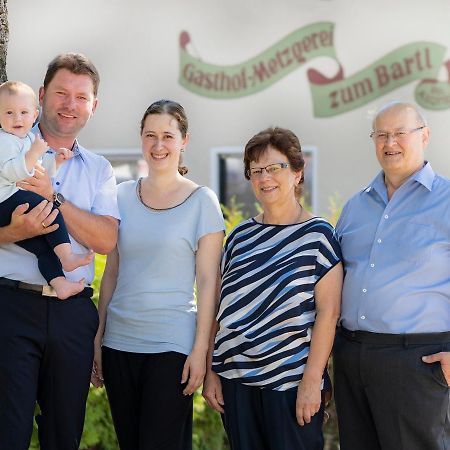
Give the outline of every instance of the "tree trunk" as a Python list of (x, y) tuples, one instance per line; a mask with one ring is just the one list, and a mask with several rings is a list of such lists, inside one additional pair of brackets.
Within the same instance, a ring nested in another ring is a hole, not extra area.
[(8, 16), (7, 5), (7, 0), (0, 0), (0, 82), (3, 82), (7, 80), (6, 64), (7, 56), (7, 51), (9, 36)]

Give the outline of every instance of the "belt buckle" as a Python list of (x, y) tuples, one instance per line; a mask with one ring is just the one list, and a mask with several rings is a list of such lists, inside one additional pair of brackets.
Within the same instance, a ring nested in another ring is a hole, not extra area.
[(48, 285), (43, 285), (42, 288), (42, 295), (44, 296), (53, 297), (57, 297), (57, 294), (55, 290), (52, 286)]

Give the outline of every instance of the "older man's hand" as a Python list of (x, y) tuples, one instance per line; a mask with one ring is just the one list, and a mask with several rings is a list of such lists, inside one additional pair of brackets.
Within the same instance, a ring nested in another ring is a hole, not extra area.
[(443, 372), (448, 385), (450, 386), (450, 352), (440, 352), (435, 354), (424, 356), (423, 355), (422, 360), (426, 363), (433, 363), (438, 362), (442, 365), (441, 366)]

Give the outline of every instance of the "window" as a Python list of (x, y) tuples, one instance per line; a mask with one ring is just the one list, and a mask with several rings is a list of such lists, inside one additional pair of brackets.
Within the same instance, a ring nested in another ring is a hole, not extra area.
[(93, 150), (93, 152), (101, 155), (108, 159), (112, 166), (115, 174), (117, 183), (133, 179), (133, 180), (147, 176), (148, 172), (147, 164), (142, 157), (142, 153), (140, 148), (128, 148), (126, 149), (109, 149)]

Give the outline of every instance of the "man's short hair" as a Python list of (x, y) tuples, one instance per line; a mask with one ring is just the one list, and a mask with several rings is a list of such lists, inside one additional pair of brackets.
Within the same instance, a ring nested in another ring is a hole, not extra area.
[(74, 74), (81, 75), (87, 75), (92, 79), (94, 95), (96, 98), (100, 80), (99, 73), (94, 65), (84, 54), (71, 52), (67, 53), (64, 53), (57, 56), (49, 63), (43, 84), (46, 89), (58, 70), (65, 69)]

